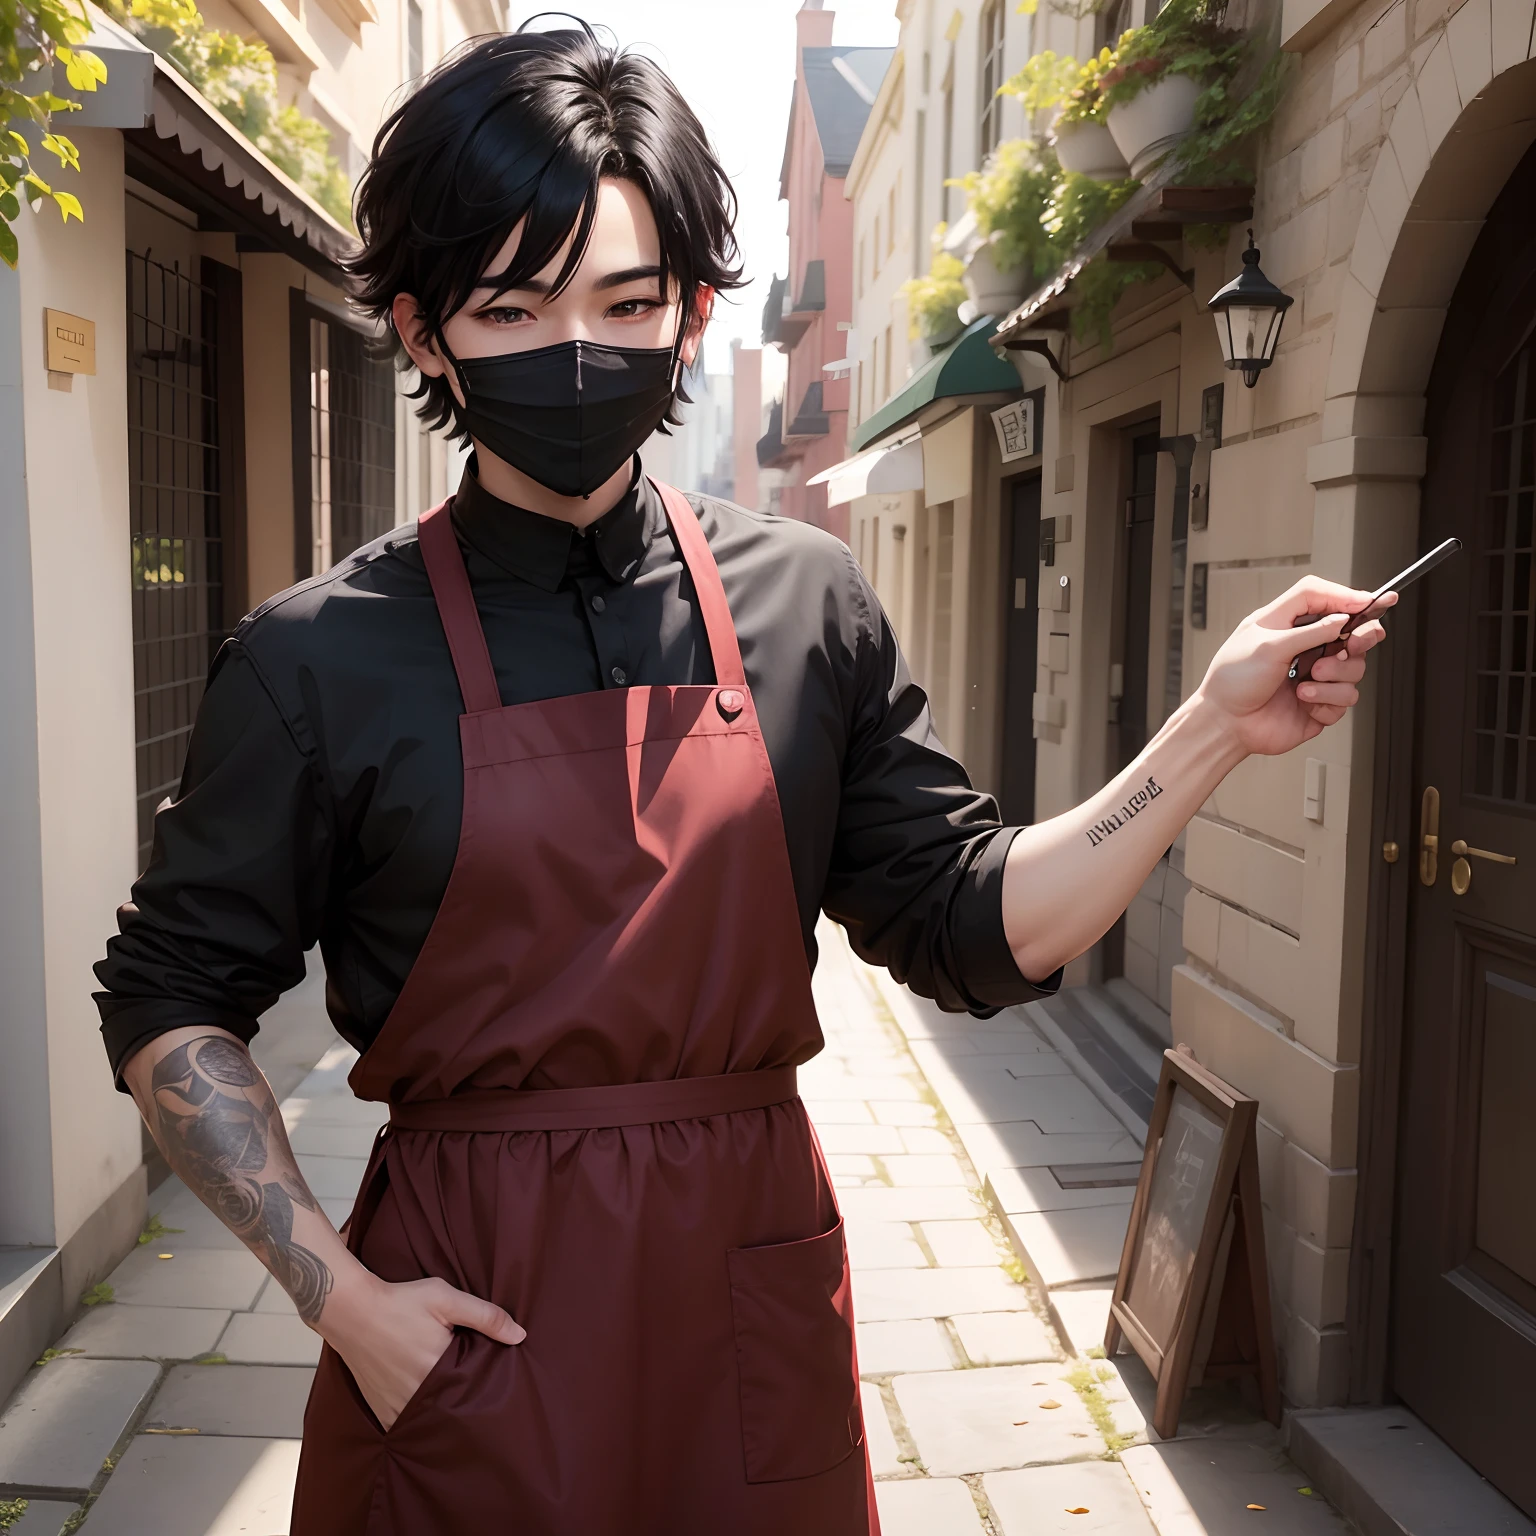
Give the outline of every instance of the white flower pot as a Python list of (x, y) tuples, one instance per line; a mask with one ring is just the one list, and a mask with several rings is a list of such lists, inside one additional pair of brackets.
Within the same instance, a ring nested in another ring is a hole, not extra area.
[(1193, 128), (1196, 102), (1201, 92), (1200, 84), (1186, 75), (1167, 75), (1128, 101), (1111, 109), (1107, 115), (1108, 130), (1135, 178), (1142, 179), (1158, 161), (1190, 134)]
[(976, 316), (1005, 314), (1023, 300), (1024, 274), (1022, 270), (1012, 273), (1000, 271), (996, 261), (995, 248), (997, 235), (978, 243), (967, 258), (963, 282)]
[(1130, 175), (1129, 167), (1105, 124), (1093, 121), (1076, 121), (1056, 126), (1053, 141), (1058, 160), (1063, 170), (1083, 175), (1098, 181), (1122, 181)]

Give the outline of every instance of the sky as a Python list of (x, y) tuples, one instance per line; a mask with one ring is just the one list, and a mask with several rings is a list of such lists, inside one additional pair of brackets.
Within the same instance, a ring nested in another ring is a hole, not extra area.
[[(786, 208), (778, 199), (778, 183), (794, 76), (795, 15), (801, 0), (567, 0), (571, 10), (595, 27), (609, 27), (621, 45), (636, 45), (665, 68), (700, 118), (735, 188), (740, 206), (737, 234), (750, 284), (719, 305), (704, 345), (708, 370), (723, 371), (728, 367), (730, 339), (739, 336), (749, 345), (760, 345), (761, 311), (773, 272), (783, 273), (787, 259)], [(834, 42), (839, 45), (894, 46), (897, 40), (896, 0), (829, 0), (825, 8), (834, 12)], [(519, 20), (515, 3), (511, 23)]]

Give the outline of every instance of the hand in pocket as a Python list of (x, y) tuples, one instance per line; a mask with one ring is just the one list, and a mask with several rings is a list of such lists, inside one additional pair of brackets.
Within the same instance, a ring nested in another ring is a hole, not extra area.
[(394, 1284), (370, 1277), (372, 1283), (357, 1295), (333, 1293), (327, 1300), (318, 1330), (344, 1361), (381, 1426), (388, 1431), (452, 1342), (454, 1327), (468, 1327), (506, 1345), (521, 1344), (527, 1332), (499, 1306), (460, 1291), (437, 1277)]

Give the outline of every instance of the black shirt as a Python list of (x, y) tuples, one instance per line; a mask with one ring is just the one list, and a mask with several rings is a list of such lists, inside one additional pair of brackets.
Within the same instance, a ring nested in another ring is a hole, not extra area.
[[(178, 1026), (216, 1024), (250, 1040), (263, 1011), (305, 975), (304, 952), (318, 941), (326, 965), (328, 1011), (343, 1037), (364, 1050), (386, 1019), (433, 921), (453, 867), (462, 808), (461, 698), (412, 523), (257, 608), (218, 653), (198, 716), (177, 801), (156, 817), (153, 853), (97, 969), (103, 1034), (114, 1071), (146, 1040)], [(818, 909), (845, 924), (855, 949), (948, 1010), (986, 1013), (1042, 994), (1019, 974), (1004, 936), (999, 903), (1003, 861), (1013, 834), (934, 736), (925, 694), (910, 680), (890, 625), (846, 546), (814, 527), (691, 496), (721, 574), (776, 779), (804, 939), (812, 963)], [(451, 509), (505, 704), (621, 686), (712, 683), (714, 676), (703, 624), (659, 498), (645, 479), (586, 532), (496, 500), (467, 472)]]

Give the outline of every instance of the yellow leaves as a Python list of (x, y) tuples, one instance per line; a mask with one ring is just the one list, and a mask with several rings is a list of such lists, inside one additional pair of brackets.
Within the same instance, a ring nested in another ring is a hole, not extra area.
[(26, 193), (30, 201), (35, 201), (41, 196), (51, 196), (53, 188), (34, 172), (29, 170), (21, 177), (21, 185), (35, 189)]
[(1038, 12), (1038, 0), (1020, 0), (1016, 8), (1018, 14), (1033, 16)]
[(1060, 1402), (1054, 1399), (1047, 1399), (1038, 1405), (1041, 1409), (1050, 1410), (1059, 1409), (1061, 1406)]
[(1086, 1506), (1066, 1507), (1064, 1512), (1070, 1515), (1084, 1515), (1090, 1513), (1090, 1509)]
[(56, 49), (56, 57), (66, 65), (66, 76), (71, 87), (77, 90), (91, 92), (107, 80), (107, 69), (105, 63), (94, 53), (87, 50), (75, 50), (67, 46), (61, 46)]
[(77, 198), (72, 194), (61, 192), (52, 192), (52, 196), (54, 201), (60, 209), (62, 218), (66, 224), (71, 216), (83, 223), (83, 209)]
[(1250, 1511), (1266, 1511), (1266, 1506), (1256, 1503), (1249, 1503), (1245, 1508)]
[(61, 135), (50, 133), (43, 134), (42, 145), (59, 159), (64, 168), (78, 171), (80, 167), (78, 151), (72, 141)]

